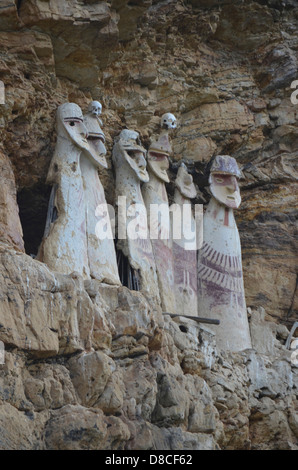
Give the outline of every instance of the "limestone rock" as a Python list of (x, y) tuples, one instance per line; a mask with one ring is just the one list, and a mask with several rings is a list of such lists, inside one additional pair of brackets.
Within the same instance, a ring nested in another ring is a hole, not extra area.
[[(130, 291), (126, 288), (123, 287), (118, 289), (111, 288), (99, 287), (99, 291), (105, 300), (109, 297), (110, 314), (109, 318), (115, 328), (115, 336), (120, 335), (138, 336), (153, 330), (156, 320), (155, 311), (141, 294), (135, 291)], [(135, 315), (128, 315), (127, 312), (135, 311)], [(159, 312), (158, 307), (157, 310)]]
[(259, 74), (259, 79), (263, 88), (268, 92), (272, 91), (272, 90), (288, 86), (296, 78), (297, 62), (297, 58), (290, 48), (286, 45), (281, 44), (271, 49), (266, 55), (262, 64), (262, 70)]
[[(0, 322), (2, 326), (0, 336), (2, 341), (26, 350), (36, 351), (40, 354), (56, 354), (59, 348), (58, 331), (58, 322), (51, 314), (51, 295), (48, 294), (55, 286), (54, 276), (42, 265), (36, 264), (31, 258), (26, 255), (19, 254), (6, 250), (2, 248), (1, 253), (2, 265), (5, 265), (5, 271), (1, 273), (2, 277), (3, 294), (1, 298), (1, 320)], [(45, 301), (46, 309), (40, 307)]]
[(173, 428), (161, 429), (155, 426), (154, 425), (153, 432), (153, 436), (154, 448), (161, 450), (171, 449), (172, 450), (215, 450), (215, 444), (212, 436), (204, 434), (194, 434), (187, 432), (181, 430), (181, 428)]
[(131, 419), (142, 418), (150, 423), (152, 414), (156, 405), (157, 390), (156, 375), (156, 370), (151, 366), (149, 361), (145, 361), (142, 359), (136, 359), (132, 364), (128, 364), (123, 371), (123, 379), (125, 386), (124, 408), (128, 417)]
[[(22, 22), (28, 27), (33, 27), (51, 35), (55, 52), (57, 56), (56, 66), (59, 70), (59, 75), (72, 79), (81, 81), (84, 86), (94, 85), (99, 68), (108, 58), (108, 51), (112, 50), (116, 43), (118, 32), (115, 20), (106, 2), (87, 3), (83, 4), (77, 1), (64, 4), (56, 0), (47, 4), (38, 0), (30, 0), (22, 4), (19, 13)], [(88, 36), (88, 45), (85, 43)], [(75, 29), (76, 33), (72, 34)]]
[[(80, 1), (2, 0), (0, 18), (0, 78), (5, 87), (5, 104), (0, 104), (0, 165), (2, 172), (0, 199), (0, 340), (4, 343), (5, 363), (0, 365), (0, 449), (85, 449), (130, 450), (297, 449), (298, 369), (291, 361), (291, 351), (284, 348), (287, 332), (298, 317), (295, 232), (297, 196), (297, 106), (291, 102), (291, 81), (297, 79), (297, 6), (295, 0), (243, 1), (192, 0)], [(99, 172), (107, 202), (115, 205), (115, 181), (111, 158), (113, 139), (124, 128), (138, 129), (143, 146), (147, 149), (164, 113), (170, 109), (178, 119), (179, 127), (173, 134), (173, 155), (170, 162), (168, 192), (173, 200), (173, 185), (180, 160), (185, 163), (202, 195), (200, 202), (209, 202), (206, 174), (211, 156), (221, 153), (235, 157), (246, 179), (241, 182), (242, 204), (237, 221), (241, 239), (246, 300), (249, 307), (254, 349), (238, 354), (225, 353), (217, 347), (215, 335), (208, 326), (164, 315), (151, 298), (123, 287), (108, 286), (93, 279), (84, 282), (79, 275), (65, 276), (52, 272), (29, 255), (36, 255), (43, 233), (49, 194), (45, 181), (56, 140), (54, 128), (56, 107), (65, 102), (74, 102), (85, 110), (92, 99), (103, 104), (102, 117), (106, 140), (108, 169)], [(23, 253), (16, 203), (16, 195), (27, 255)], [(83, 356), (102, 359), (83, 362), (77, 362)]]
[(3, 0), (2, 4), (1, 5), (2, 12), (0, 22), (0, 28), (3, 29), (8, 29), (6, 30), (18, 28), (20, 25), (20, 21), (18, 16), (16, 3), (12, 0)]
[(0, 446), (1, 450), (43, 450), (44, 446), (41, 439), (43, 429), (48, 418), (48, 413), (27, 413), (19, 411), (13, 406), (7, 403), (0, 403)]
[(191, 402), (190, 409), (188, 430), (193, 433), (213, 433), (216, 429), (217, 425), (218, 413), (213, 403), (211, 391), (204, 379), (195, 376), (193, 377), (188, 377), (187, 389), (191, 397)]
[(199, 324), (191, 320), (182, 317), (178, 317), (168, 321), (166, 316), (165, 330), (169, 332), (171, 338), (179, 352), (179, 356), (182, 367), (185, 373), (196, 374), (200, 375), (202, 369), (210, 369), (215, 363), (217, 356), (215, 333), (208, 328), (207, 325)]
[[(167, 428), (161, 428), (143, 421), (137, 421), (134, 426), (132, 439), (128, 444), (127, 450), (159, 450), (163, 451), (168, 450), (178, 450), (182, 451), (193, 450), (216, 450), (216, 445), (213, 436), (201, 433), (194, 434), (175, 427)], [(189, 460), (186, 459), (185, 462)]]
[(295, 409), (291, 409), (289, 415), (289, 424), (292, 431), (297, 438), (298, 432), (298, 414), (296, 410)]
[(25, 361), (23, 355), (14, 354), (7, 351), (5, 354), (5, 363), (0, 366), (0, 400), (11, 405), (17, 409), (24, 411), (32, 411), (32, 405), (27, 398), (25, 392), (24, 379)]
[(270, 34), (275, 33), (275, 37), (278, 38), (278, 32), (274, 26), (274, 17), (272, 11), (267, 7), (256, 2), (248, 2), (248, 4), (242, 5), (240, 9), (238, 5), (223, 6), (220, 18), (220, 22), (215, 37), (218, 39), (245, 51), (250, 51), (262, 44), (269, 42), (270, 38)]
[[(264, 444), (259, 444), (259, 442), (263, 442), (266, 438), (268, 449), (284, 450), (288, 450), (293, 449), (291, 442), (292, 441), (291, 430), (288, 424), (285, 414), (281, 411), (276, 410), (268, 416), (264, 417), (261, 421), (257, 420), (252, 422), (251, 427), (251, 431), (253, 438), (252, 442), (253, 444), (252, 450), (261, 450), (264, 448)], [(279, 439), (276, 441), (276, 435), (279, 435)]]
[(119, 418), (113, 417), (105, 417), (102, 411), (98, 409), (87, 409), (81, 406), (68, 405), (57, 411), (53, 411), (51, 418), (47, 424), (45, 432), (45, 441), (47, 450), (104, 450), (123, 449), (124, 442), (128, 439), (130, 435), (127, 427)]
[(185, 127), (184, 132), (188, 132), (193, 131), (198, 128), (200, 129), (200, 133), (207, 135), (212, 132), (212, 133), (220, 131), (236, 130), (240, 132), (247, 128), (253, 124), (253, 117), (250, 111), (244, 106), (235, 100), (229, 100), (231, 101), (221, 103), (203, 104), (199, 107), (191, 112), (187, 113), (183, 116), (183, 120), (182, 125)]
[(185, 389), (185, 378), (178, 373), (178, 368), (171, 365), (162, 360), (162, 358), (155, 354), (151, 358), (151, 363), (157, 372), (157, 392), (156, 405), (152, 415), (152, 422), (161, 427), (170, 427), (185, 424), (189, 413), (189, 398), (185, 396), (184, 387)]
[[(264, 307), (267, 313), (272, 315), (271, 320), (275, 317), (294, 319), (297, 306), (295, 257), (295, 227), (294, 202), (296, 191), (296, 183), (290, 190), (284, 183), (278, 184), (268, 191), (264, 188), (268, 187), (263, 178), (264, 186), (254, 190), (244, 204), (244, 212), (238, 215), (240, 233), (243, 250), (243, 269), (247, 300), (247, 305), (253, 307)], [(255, 249), (252, 245), (252, 240), (249, 234), (249, 226), (254, 228), (254, 240), (258, 240), (258, 250), (262, 247), (262, 252), (267, 254), (261, 263)], [(249, 210), (249, 221), (243, 224), (243, 216)], [(282, 178), (285, 182), (287, 177), (283, 171)], [(279, 261), (276, 265), (276, 253), (278, 253)], [(256, 196), (259, 201), (256, 206)], [(276, 205), (278, 203), (278, 211)]]
[(0, 215), (0, 241), (7, 244), (15, 249), (19, 251), (24, 251), (23, 233), (19, 217), (19, 212), (16, 199), (16, 193), (15, 180), (12, 166), (8, 158), (0, 150), (0, 182), (1, 186), (0, 199), (0, 206), (1, 210)]
[(109, 415), (114, 414), (119, 414), (124, 407), (124, 386), (123, 373), (119, 367), (109, 378), (103, 393), (100, 397), (95, 406), (103, 410), (105, 414)]
[(52, 409), (58, 409), (68, 404), (76, 404), (76, 395), (67, 370), (64, 366), (58, 364), (54, 367), (47, 364), (37, 364), (29, 367), (28, 372), (24, 379), (24, 387), (26, 398), (32, 402), (35, 411), (38, 411)]
[(56, 355), (60, 350), (60, 354), (71, 353), (91, 348), (91, 337), (94, 320), (94, 305), (83, 288), (83, 280), (76, 276), (66, 276), (50, 272), (45, 265), (34, 260), (29, 256), (9, 250), (2, 246), (0, 255), (5, 271), (1, 273), (2, 277), (3, 294), (1, 298), (2, 306), (0, 311), (1, 325), (0, 339), (5, 343), (13, 345), (41, 356)]
[(110, 357), (99, 351), (93, 351), (95, 352), (84, 353), (78, 356), (75, 356), (69, 360), (69, 364), (70, 372), (72, 381), (79, 398), (82, 405), (89, 407), (94, 407), (104, 391), (110, 377), (116, 369), (116, 366)]
[(152, 3), (152, 0), (138, 0), (132, 3), (127, 0), (112, 0), (111, 6), (116, 10), (120, 17), (118, 25), (119, 29), (119, 39), (126, 41), (132, 38), (136, 30), (138, 25), (138, 21), (148, 7), (150, 7)]
[(257, 312), (253, 311), (251, 315), (250, 322), (250, 329), (252, 341), (252, 347), (260, 353), (273, 357), (274, 353), (275, 340), (276, 336), (277, 330), (276, 324), (265, 320), (265, 309), (259, 308)]

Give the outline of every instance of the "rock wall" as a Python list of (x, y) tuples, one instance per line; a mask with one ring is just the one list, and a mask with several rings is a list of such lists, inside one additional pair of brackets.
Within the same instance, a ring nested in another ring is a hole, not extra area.
[[(7, 449), (289, 449), (298, 447), (298, 371), (284, 346), (289, 327), (297, 319), (295, 226), (297, 209), (297, 106), (291, 102), (291, 82), (297, 79), (297, 29), (298, 9), (294, 0), (283, 1), (147, 0), (77, 1), (1, 0), (0, 19), (0, 79), (5, 83), (5, 104), (0, 105), (0, 154), (1, 158), (0, 221), (1, 290), (0, 301), (0, 340), (5, 344), (5, 364), (0, 366), (0, 448)], [(228, 153), (237, 159), (245, 177), (242, 184), (243, 202), (237, 217), (242, 244), (247, 303), (249, 307), (253, 349), (239, 354), (225, 354), (217, 350), (214, 332), (204, 326), (165, 316), (148, 298), (124, 288), (111, 287), (94, 281), (84, 282), (80, 277), (57, 275), (28, 255), (36, 254), (43, 232), (49, 193), (45, 180), (55, 143), (55, 112), (58, 105), (72, 100), (85, 109), (91, 98), (103, 102), (103, 127), (107, 140), (109, 169), (101, 174), (108, 202), (114, 203), (114, 178), (111, 161), (112, 140), (124, 126), (140, 131), (143, 144), (148, 147), (151, 135), (158, 131), (159, 117), (166, 111), (174, 112), (180, 123), (173, 141), (174, 154), (170, 170), (173, 179), (181, 159), (185, 162), (201, 192), (197, 202), (206, 202), (209, 197), (205, 171), (211, 156), (217, 153)], [(22, 230), (24, 234), (26, 254), (22, 243)], [(18, 221), (18, 207), (22, 226)]]
[(82, 278), (53, 274), (44, 265), (19, 252), (1, 248), (1, 273), (0, 338), (5, 344), (5, 364), (0, 366), (0, 448), (5, 449), (64, 449), (146, 450), (281, 449), (298, 449), (298, 415), (297, 410), (298, 370), (291, 361), (291, 352), (284, 347), (288, 332), (287, 328), (265, 320), (264, 310), (251, 311), (251, 328), (253, 348), (240, 354), (224, 353), (216, 349), (216, 334), (205, 326), (179, 317), (173, 321), (168, 315), (164, 315), (141, 294), (122, 287), (112, 287), (93, 280), (84, 282)]

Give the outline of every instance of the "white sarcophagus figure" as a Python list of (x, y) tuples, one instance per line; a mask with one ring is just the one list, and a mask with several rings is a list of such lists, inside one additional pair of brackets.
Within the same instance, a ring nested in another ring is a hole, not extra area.
[(87, 250), (84, 191), (80, 165), (80, 156), (83, 151), (90, 152), (87, 136), (87, 130), (83, 122), (83, 115), (80, 107), (73, 103), (66, 103), (58, 107), (56, 118), (57, 141), (55, 151), (50, 166), (46, 182), (53, 186), (44, 236), (37, 258), (47, 264), (50, 269), (66, 274), (77, 272), (85, 278), (89, 278), (90, 274)]
[(147, 223), (147, 213), (140, 187), (141, 182), (149, 182), (149, 176), (146, 167), (146, 151), (141, 145), (138, 132), (126, 129), (122, 131), (115, 141), (113, 149), (113, 159), (116, 175), (116, 197), (118, 213), (117, 242), (117, 254), (120, 278), (124, 285), (134, 290), (139, 290), (145, 294), (149, 294), (152, 300), (154, 299), (159, 303), (159, 293), (155, 263)]
[(157, 272), (161, 300), (163, 311), (169, 313), (176, 313), (176, 308), (174, 286), (174, 272), (170, 220), (169, 203), (165, 183), (170, 181), (167, 172), (169, 165), (169, 156), (172, 151), (168, 133), (169, 129), (176, 126), (174, 119), (168, 120), (170, 113), (168, 113), (161, 118), (161, 124), (164, 129), (158, 139), (152, 142), (148, 151), (147, 161), (148, 161), (149, 182), (144, 184), (142, 190), (145, 203), (148, 215), (148, 224), (150, 231), (151, 240)]
[(98, 172), (100, 168), (107, 168), (106, 156), (105, 137), (101, 127), (102, 122), (99, 117), (102, 107), (98, 101), (93, 101), (89, 104), (88, 111), (84, 116), (84, 123), (87, 129), (88, 135), (88, 141), (93, 154), (97, 159), (90, 158), (87, 153), (82, 152), (80, 162), (83, 181), (85, 205), (87, 248), (90, 276), (101, 281), (109, 284), (120, 285), (116, 256), (115, 246), (113, 237), (112, 226), (105, 196), (104, 189), (100, 180)]
[(174, 203), (171, 210), (172, 222), (172, 235), (173, 243), (172, 248), (173, 252), (174, 272), (175, 297), (176, 301), (176, 311), (182, 315), (198, 316), (197, 289), (197, 239), (195, 218), (192, 212), (191, 199), (196, 198), (197, 192), (192, 177), (188, 172), (186, 166), (182, 163), (179, 169), (175, 183)]
[[(78, 273), (86, 279), (93, 278), (112, 284), (120, 284), (117, 267), (113, 237), (102, 239), (97, 236), (96, 228), (101, 212), (97, 207), (106, 206), (104, 191), (98, 176), (98, 168), (105, 163), (105, 154), (104, 137), (102, 131), (98, 129), (99, 123), (94, 123), (92, 128), (94, 140), (98, 139), (100, 142), (90, 144), (87, 138), (88, 133), (80, 107), (73, 103), (66, 103), (58, 107), (56, 120), (57, 134), (57, 141), (54, 155), (51, 162), (47, 178), (47, 182), (53, 186), (49, 205), (48, 214), (44, 236), (39, 251), (37, 259), (47, 264), (52, 270), (65, 274)], [(109, 225), (109, 219), (106, 215), (105, 222)]]
[(243, 279), (240, 238), (233, 211), (240, 206), (241, 199), (238, 181), (241, 174), (235, 159), (224, 155), (216, 157), (211, 167), (209, 180), (212, 197), (204, 215), (204, 223), (203, 230), (204, 236), (203, 247), (199, 250), (198, 263), (198, 310), (199, 316), (220, 320), (220, 325), (216, 327), (217, 341), (218, 347), (223, 350), (240, 351), (251, 347), (251, 343), (245, 298)]

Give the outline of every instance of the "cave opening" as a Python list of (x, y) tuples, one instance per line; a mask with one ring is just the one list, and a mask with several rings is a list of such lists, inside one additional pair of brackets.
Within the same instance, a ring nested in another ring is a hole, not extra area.
[[(139, 272), (132, 268), (127, 257), (123, 254), (121, 250), (116, 249), (117, 257), (117, 262), (120, 280), (123, 286), (127, 287), (131, 290), (140, 291), (140, 276)], [(117, 241), (116, 244), (117, 247)]]
[(44, 233), (47, 216), (48, 206), (51, 193), (51, 187), (37, 182), (37, 184), (28, 188), (22, 188), (17, 195), (17, 200), (19, 208), (19, 213), (23, 231), (23, 235), (26, 253), (34, 257), (37, 255), (38, 249), (42, 240)]

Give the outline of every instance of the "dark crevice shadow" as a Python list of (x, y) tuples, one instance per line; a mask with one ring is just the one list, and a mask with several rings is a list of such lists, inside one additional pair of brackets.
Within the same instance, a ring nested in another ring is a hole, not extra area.
[(19, 191), (17, 195), (17, 200), (19, 207), (19, 214), (23, 230), (23, 235), (26, 253), (30, 255), (36, 256), (39, 247), (43, 237), (45, 229), (48, 210), (48, 206), (52, 189), (52, 187), (39, 183), (29, 188), (24, 188)]

